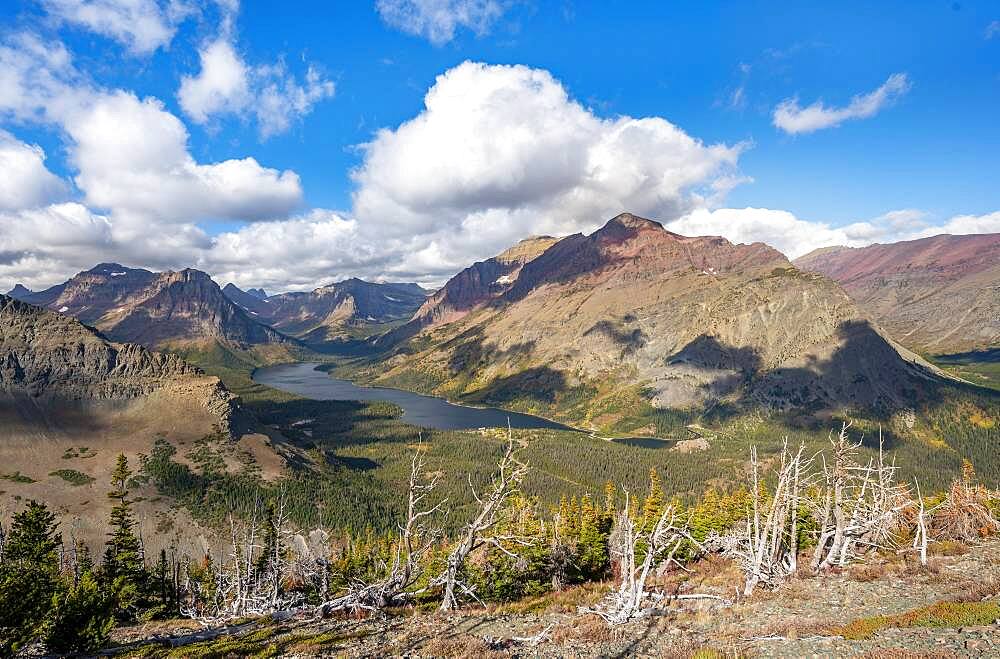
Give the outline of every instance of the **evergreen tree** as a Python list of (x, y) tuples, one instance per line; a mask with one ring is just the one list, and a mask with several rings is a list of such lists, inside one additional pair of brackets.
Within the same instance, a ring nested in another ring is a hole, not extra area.
[(6, 540), (0, 562), (0, 655), (12, 655), (37, 638), (41, 633), (54, 596), (62, 587), (59, 572), (58, 550), (62, 543), (54, 516), (45, 505), (32, 500), (25, 510), (15, 515), (9, 536)]
[(577, 555), (575, 563), (579, 571), (579, 579), (583, 581), (598, 579), (604, 575), (610, 566), (610, 559), (608, 543), (612, 525), (612, 518), (596, 508), (587, 494), (581, 505), (581, 509), (577, 548)]
[(126, 456), (120, 453), (111, 480), (112, 489), (107, 495), (117, 502), (111, 511), (110, 520), (111, 531), (106, 546), (102, 570), (103, 585), (112, 586), (119, 595), (118, 614), (122, 619), (134, 619), (137, 607), (146, 593), (147, 578), (141, 544), (135, 532), (135, 523), (132, 511), (132, 503), (128, 496), (129, 481), (132, 475)]
[(665, 495), (656, 468), (652, 467), (649, 474), (649, 493), (643, 502), (642, 519), (644, 529), (650, 529), (657, 524), (664, 509)]
[(92, 572), (88, 570), (82, 573), (78, 583), (71, 590), (57, 593), (52, 602), (52, 610), (46, 632), (46, 645), (49, 650), (62, 654), (98, 651), (107, 644), (115, 619), (116, 594), (103, 588), (97, 581)]

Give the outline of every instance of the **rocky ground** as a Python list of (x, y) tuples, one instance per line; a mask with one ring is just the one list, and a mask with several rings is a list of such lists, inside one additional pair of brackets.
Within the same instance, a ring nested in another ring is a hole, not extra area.
[(666, 575), (661, 583), (668, 592), (709, 593), (733, 599), (732, 605), (710, 600), (682, 600), (631, 624), (611, 629), (595, 616), (579, 614), (579, 607), (595, 604), (610, 585), (590, 585), (509, 605), (467, 610), (449, 617), (432, 611), (409, 611), (378, 619), (310, 620), (304, 617), (277, 622), (248, 621), (213, 639), (192, 643), (191, 634), (202, 634), (192, 622), (182, 625), (161, 623), (120, 630), (118, 639), (132, 656), (253, 656), (565, 657), (949, 657), (1000, 656), (1000, 542), (970, 548), (948, 542), (926, 569), (894, 557), (825, 576), (795, 579), (774, 592), (760, 591), (748, 599), (735, 596), (740, 574), (725, 560), (702, 561), (692, 574)]

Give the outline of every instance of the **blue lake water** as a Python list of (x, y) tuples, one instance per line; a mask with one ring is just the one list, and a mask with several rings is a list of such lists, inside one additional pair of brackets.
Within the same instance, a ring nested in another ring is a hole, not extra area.
[(440, 398), (387, 387), (363, 387), (346, 380), (333, 378), (323, 371), (316, 370), (317, 363), (296, 363), (259, 368), (253, 374), (252, 379), (260, 384), (315, 400), (388, 401), (399, 405), (404, 411), (402, 421), (413, 425), (442, 430), (456, 430), (486, 427), (506, 427), (509, 419), (512, 428), (534, 428), (571, 429), (560, 424), (539, 417), (492, 408), (480, 408), (454, 404)]

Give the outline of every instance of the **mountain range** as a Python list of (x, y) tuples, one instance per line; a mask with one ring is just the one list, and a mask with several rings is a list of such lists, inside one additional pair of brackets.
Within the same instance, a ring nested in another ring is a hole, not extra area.
[(758, 408), (813, 414), (841, 409), (898, 410), (929, 396), (949, 378), (908, 349), (924, 353), (992, 348), (1000, 341), (999, 235), (945, 236), (858, 249), (842, 247), (820, 249), (793, 262), (765, 243), (735, 244), (717, 236), (687, 237), (669, 232), (656, 222), (623, 212), (591, 235), (529, 237), (503, 253), (465, 268), (432, 294), (415, 284), (367, 282), (353, 278), (302, 292), (269, 295), (260, 288), (219, 287), (206, 273), (192, 269), (158, 272), (103, 263), (47, 290), (34, 293), (19, 285), (10, 294), (22, 301), (79, 319), (111, 340), (191, 355), (190, 346), (216, 345), (257, 356), (247, 364), (293, 358), (292, 348), (360, 341), (372, 357), (353, 372), (363, 380), (465, 400), (517, 408), (593, 428), (638, 430), (661, 409), (734, 411)]
[(870, 321), (838, 284), (826, 277), (798, 269), (779, 252), (763, 244), (735, 245), (720, 237), (684, 237), (665, 230), (660, 223), (623, 213), (590, 235), (575, 234), (559, 240), (544, 238), (520, 244), (516, 260), (504, 255), (474, 265), (455, 276), (418, 311), (409, 328), (412, 339), (402, 335), (392, 357), (363, 372), (372, 382), (418, 389), (462, 400), (508, 405), (596, 428), (621, 428), (645, 417), (651, 408), (705, 409), (726, 407), (813, 411), (846, 408), (889, 410), (912, 404), (926, 387), (942, 381), (942, 373), (896, 343)]
[(309, 344), (323, 343), (338, 338), (347, 338), (358, 333), (364, 334), (385, 331), (385, 325), (408, 320), (426, 299), (427, 291), (412, 283), (374, 283), (353, 278), (317, 288), (309, 292), (293, 292), (261, 297), (262, 290), (243, 291), (231, 283), (221, 289), (229, 299), (256, 319)]
[(875, 321), (910, 349), (933, 354), (995, 349), (1000, 343), (1000, 234), (976, 235), (943, 235), (889, 244), (876, 244), (861, 248), (835, 247), (817, 250), (795, 260), (796, 267), (821, 273), (837, 281)]
[(66, 315), (54, 313), (0, 294), (0, 409), (5, 420), (0, 436), (9, 436), (14, 429), (33, 426), (50, 433), (64, 429), (73, 434), (92, 424), (80, 423), (82, 419), (108, 413), (118, 415), (141, 404), (147, 408), (142, 416), (149, 417), (152, 406), (158, 408), (162, 419), (169, 419), (171, 406), (184, 407), (194, 403), (203, 408), (201, 433), (210, 432), (213, 424), (228, 429), (237, 402), (216, 377), (208, 376), (176, 355), (154, 352), (136, 344), (111, 342), (99, 333)]
[(194, 269), (177, 271), (155, 272), (105, 262), (74, 276), (66, 282), (38, 292), (15, 289), (10, 293), (21, 301), (71, 316), (98, 330), (114, 341), (138, 343), (151, 348), (175, 347), (196, 344), (215, 343), (245, 349), (255, 346), (289, 343), (288, 339), (272, 328), (255, 320), (243, 309), (231, 302), (208, 274)]

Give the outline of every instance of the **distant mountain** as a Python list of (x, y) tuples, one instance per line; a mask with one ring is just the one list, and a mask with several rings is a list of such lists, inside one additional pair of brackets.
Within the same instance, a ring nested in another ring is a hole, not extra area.
[[(46, 426), (72, 409), (65, 406), (71, 401), (80, 404), (143, 399), (155, 393), (160, 401), (173, 397), (197, 401), (208, 415), (202, 431), (210, 433), (212, 424), (228, 425), (236, 400), (216, 378), (207, 376), (175, 355), (152, 352), (139, 345), (114, 343), (72, 318), (0, 295), (0, 418), (6, 417), (13, 429), (12, 417), (23, 423), (37, 422)], [(86, 429), (88, 425), (77, 418), (72, 422)], [(153, 406), (145, 406), (148, 413)]]
[(64, 283), (26, 297), (24, 301), (73, 317), (100, 330), (112, 340), (139, 343), (148, 347), (166, 347), (218, 341), (227, 346), (243, 349), (254, 346), (286, 343), (287, 339), (271, 328), (257, 321), (223, 294), (221, 289), (206, 273), (192, 269), (156, 273), (142, 269), (129, 268), (116, 264), (101, 264), (92, 269), (78, 274)]
[(417, 335), (366, 373), (371, 381), (410, 387), (472, 401), (501, 404), (599, 428), (619, 427), (630, 419), (650, 418), (657, 408), (761, 407), (809, 412), (856, 407), (886, 411), (913, 404), (924, 382), (938, 381), (938, 371), (892, 343), (867, 322), (843, 290), (827, 278), (798, 270), (779, 252), (763, 244), (735, 245), (720, 237), (685, 237), (666, 231), (659, 223), (623, 213), (592, 234), (534, 241), (461, 272), (428, 301), (413, 320), (424, 325)]
[(865, 312), (902, 343), (912, 349), (932, 353), (951, 353), (1000, 347), (1000, 234), (942, 235), (917, 240), (872, 245), (862, 248), (836, 247), (820, 249), (797, 259), (794, 263), (802, 269), (821, 273), (839, 282)]
[(246, 292), (250, 295), (257, 298), (262, 300), (267, 298), (268, 296), (264, 289), (260, 288), (249, 288)]
[(268, 309), (267, 305), (263, 303), (263, 299), (239, 288), (232, 283), (228, 283), (222, 290), (223, 294), (232, 302), (253, 316), (257, 317), (263, 312), (266, 316)]
[(7, 296), (14, 299), (21, 300), (30, 296), (34, 293), (30, 290), (18, 282), (11, 290), (6, 293)]
[(261, 299), (230, 284), (223, 289), (224, 294), (248, 313), (283, 332), (311, 343), (319, 343), (350, 334), (352, 329), (373, 328), (407, 319), (426, 301), (426, 291), (414, 283), (373, 283), (353, 278), (305, 292), (285, 293)]
[(439, 290), (427, 298), (408, 322), (402, 326), (374, 340), (377, 345), (392, 345), (413, 336), (424, 328), (458, 320), (476, 308), (491, 300), (496, 299), (512, 287), (518, 276), (522, 267), (556, 243), (558, 239), (548, 236), (540, 236), (526, 239), (495, 257), (473, 264), (453, 277)]

